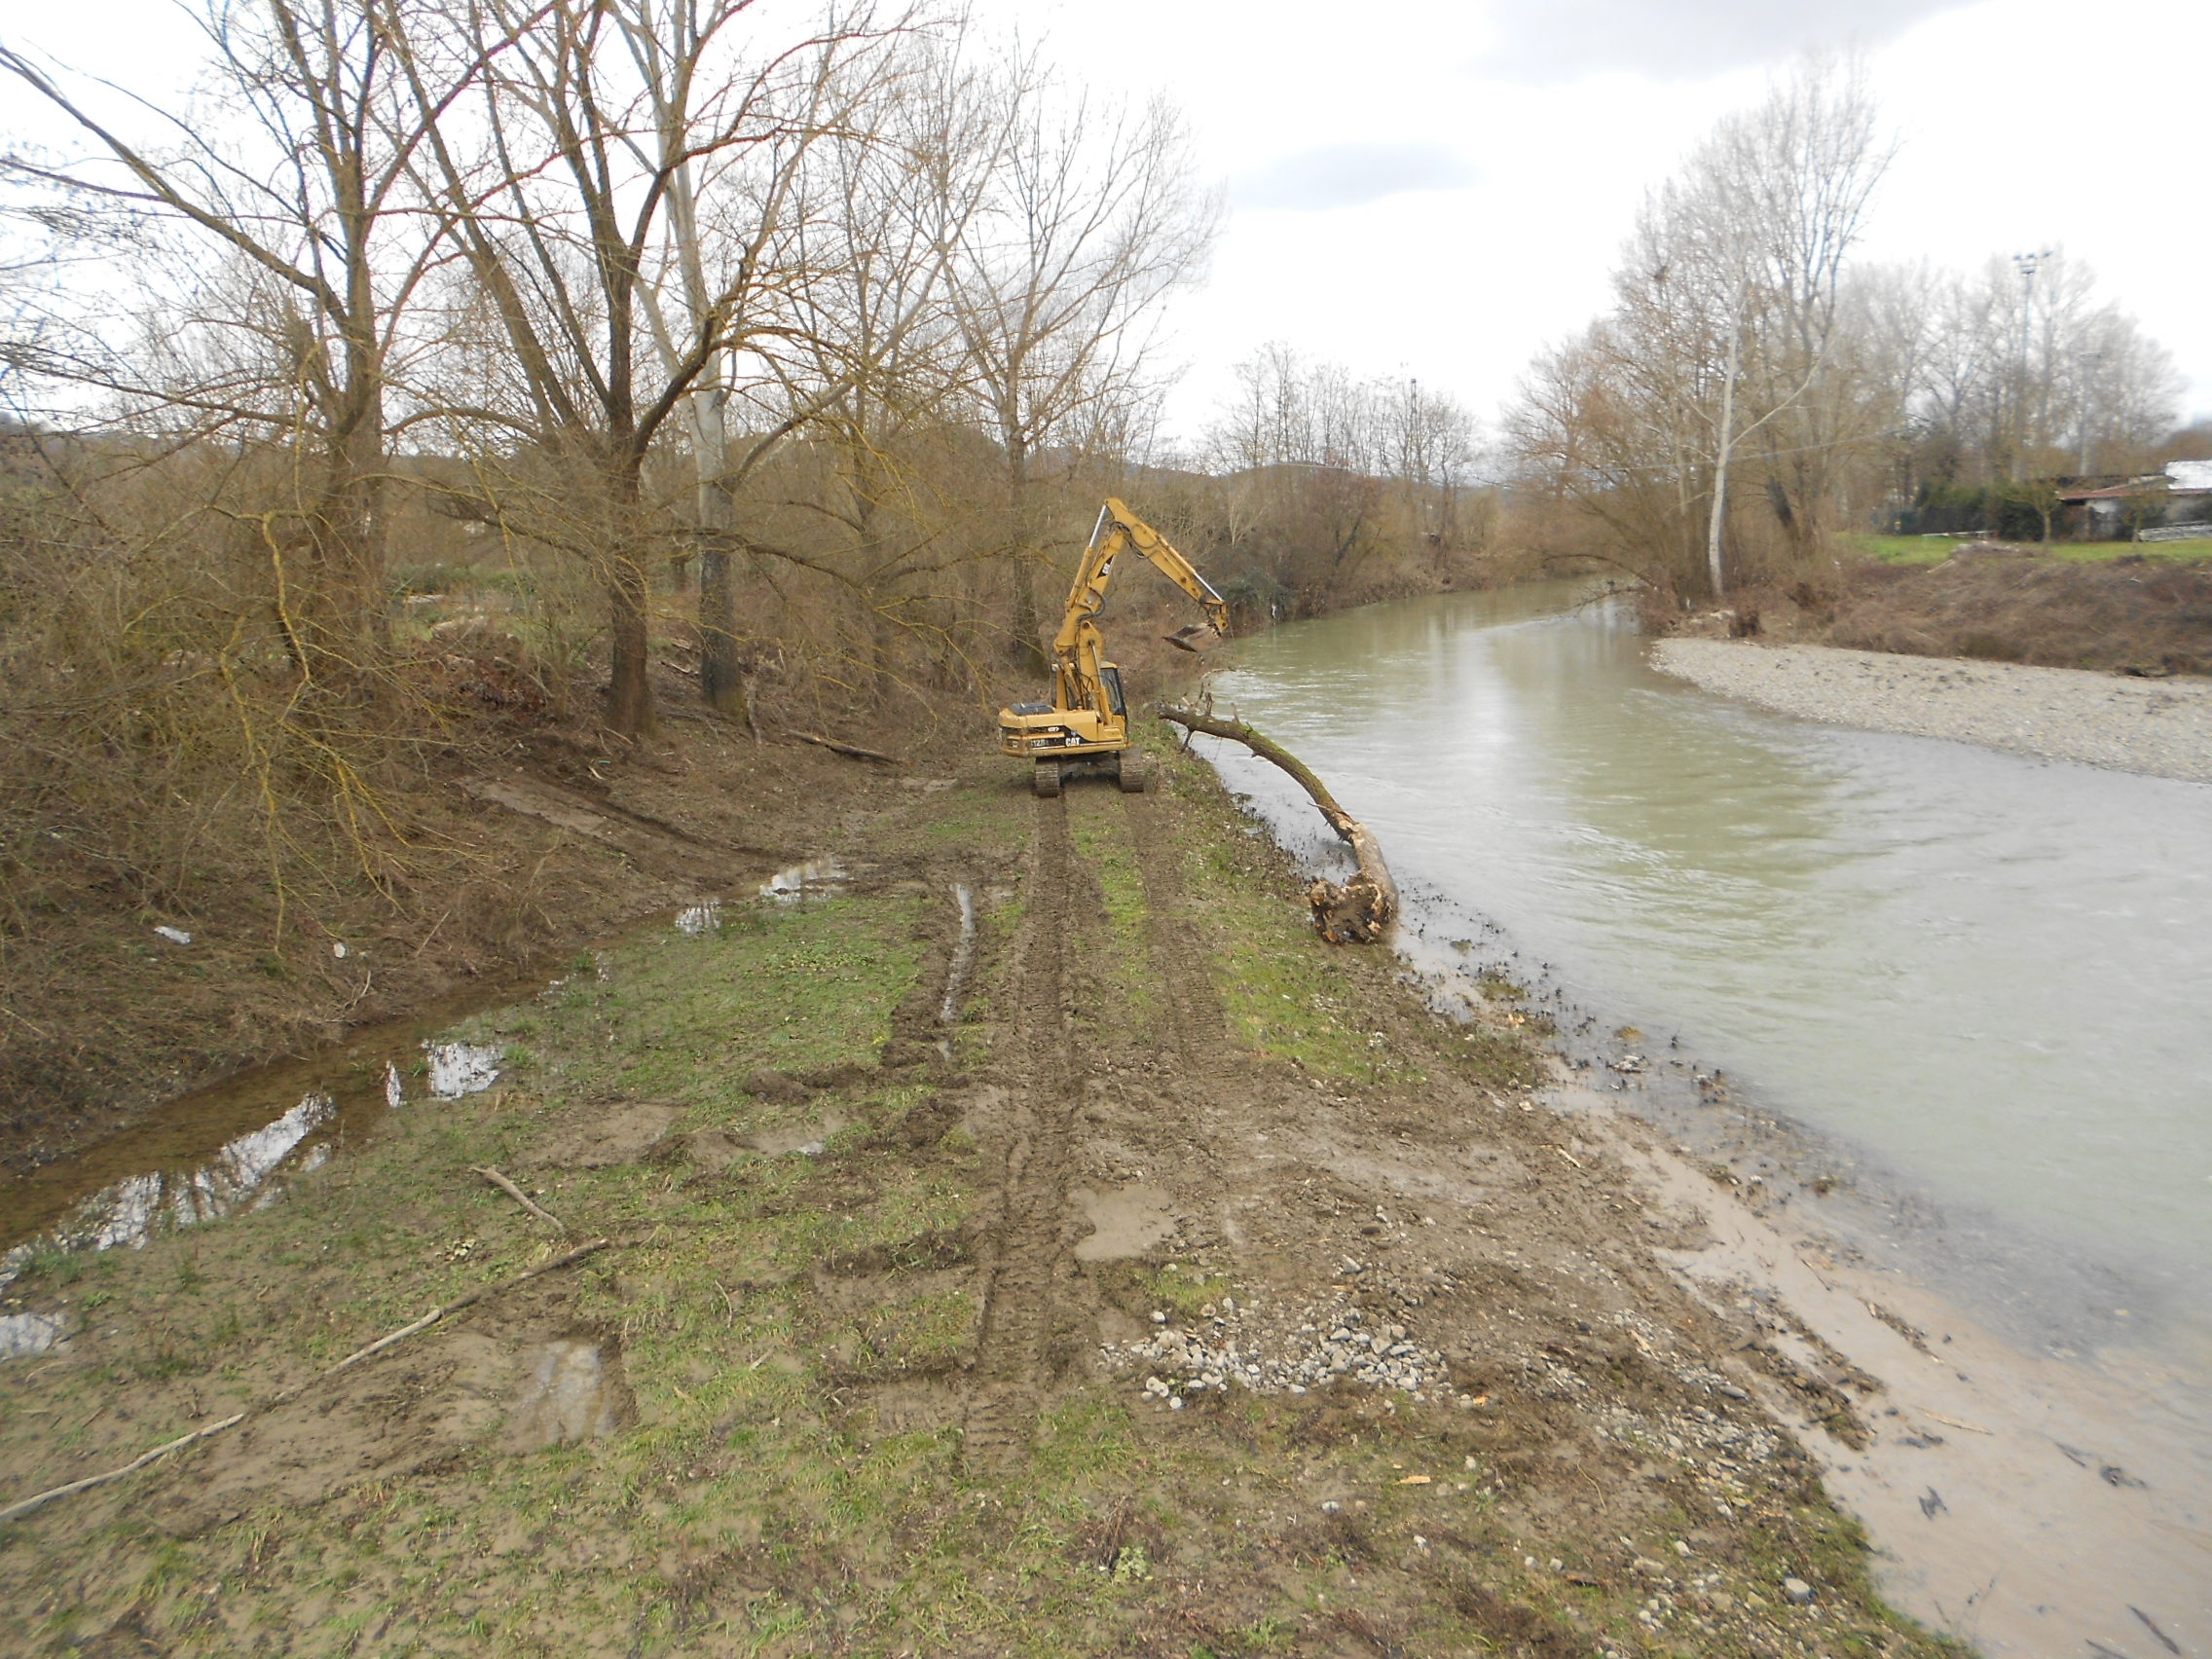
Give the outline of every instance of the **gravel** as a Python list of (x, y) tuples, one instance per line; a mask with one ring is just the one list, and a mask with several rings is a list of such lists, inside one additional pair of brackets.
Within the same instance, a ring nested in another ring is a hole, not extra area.
[(1185, 1393), (1241, 1388), (1264, 1393), (1300, 1393), (1341, 1382), (1400, 1390), (1419, 1398), (1453, 1395), (1442, 1354), (1418, 1343), (1404, 1325), (1371, 1318), (1360, 1309), (1343, 1304), (1305, 1309), (1282, 1322), (1250, 1318), (1231, 1301), (1216, 1313), (1210, 1308), (1195, 1326), (1166, 1326), (1142, 1342), (1103, 1346), (1102, 1356), (1110, 1370), (1144, 1372), (1143, 1392), (1177, 1406)]
[(2212, 784), (2212, 682), (2197, 679), (2139, 680), (2083, 671), (1900, 655), (1812, 645), (1766, 646), (1741, 642), (1676, 639), (1657, 642), (1652, 652), (1655, 667), (1710, 691), (1819, 722), (1947, 739), (2109, 769)]

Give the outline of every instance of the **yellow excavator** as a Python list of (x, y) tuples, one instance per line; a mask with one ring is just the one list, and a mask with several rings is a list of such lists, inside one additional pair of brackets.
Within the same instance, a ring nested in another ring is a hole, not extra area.
[(1207, 620), (1163, 637), (1169, 645), (1197, 653), (1228, 636), (1231, 618), (1225, 600), (1162, 535), (1135, 516), (1119, 498), (1106, 500), (1083, 556), (1052, 648), (1051, 700), (1015, 704), (1000, 712), (1000, 748), (1008, 755), (1032, 761), (1033, 788), (1039, 796), (1057, 796), (1064, 777), (1089, 771), (1113, 777), (1124, 793), (1142, 792), (1148, 779), (1144, 759), (1129, 751), (1128, 717), (1118, 667), (1102, 660), (1103, 642), (1096, 624), (1118, 556), (1132, 547), (1205, 609)]

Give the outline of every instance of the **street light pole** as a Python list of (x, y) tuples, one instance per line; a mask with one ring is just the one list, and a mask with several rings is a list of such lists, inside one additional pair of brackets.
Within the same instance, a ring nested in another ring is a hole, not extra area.
[(2012, 465), (2014, 482), (2024, 482), (2026, 473), (2026, 452), (2028, 440), (2028, 351), (2033, 311), (2033, 292), (2035, 279), (2044, 261), (2053, 257), (2052, 250), (2043, 250), (2010, 256), (2023, 283), (2023, 301), (2019, 342), (2015, 445)]

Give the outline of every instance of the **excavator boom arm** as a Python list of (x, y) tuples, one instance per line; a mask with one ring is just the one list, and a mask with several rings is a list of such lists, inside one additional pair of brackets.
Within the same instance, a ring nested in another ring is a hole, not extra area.
[(1070, 590), (1066, 611), (1054, 643), (1054, 657), (1065, 662), (1075, 654), (1084, 631), (1102, 608), (1116, 560), (1124, 549), (1133, 548), (1205, 609), (1209, 624), (1218, 635), (1226, 637), (1231, 629), (1228, 603), (1166, 538), (1133, 514), (1120, 498), (1107, 498)]
[(1063, 766), (1108, 766), (1124, 791), (1142, 790), (1145, 771), (1143, 757), (1129, 755), (1128, 716), (1118, 669), (1104, 660), (1103, 642), (1095, 620), (1105, 601), (1117, 558), (1133, 547), (1203, 608), (1207, 621), (1167, 636), (1168, 644), (1196, 652), (1229, 634), (1231, 619), (1228, 603), (1169, 542), (1116, 498), (1108, 498), (1084, 551), (1052, 648), (1052, 682), (1048, 702), (1014, 704), (1000, 713), (1000, 749), (1035, 762), (1035, 786), (1041, 794), (1057, 794)]

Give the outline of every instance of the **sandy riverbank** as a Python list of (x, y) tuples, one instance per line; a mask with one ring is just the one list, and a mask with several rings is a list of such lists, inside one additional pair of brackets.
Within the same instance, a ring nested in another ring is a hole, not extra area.
[(1657, 642), (1651, 654), (1655, 667), (1706, 689), (1809, 720), (1973, 743), (2045, 758), (2197, 782), (2212, 782), (2212, 680), (2142, 680), (2079, 671), (1954, 659), (1925, 658), (1814, 645), (1766, 646), (1745, 642), (1674, 639)]

